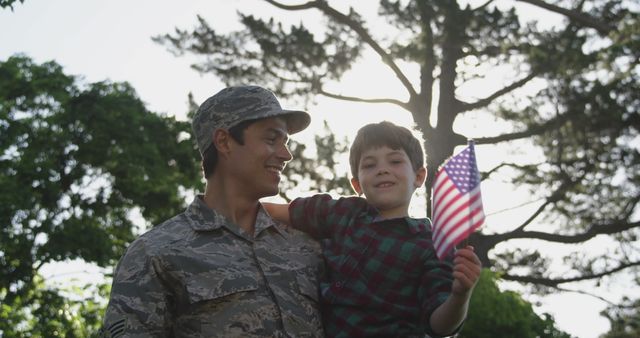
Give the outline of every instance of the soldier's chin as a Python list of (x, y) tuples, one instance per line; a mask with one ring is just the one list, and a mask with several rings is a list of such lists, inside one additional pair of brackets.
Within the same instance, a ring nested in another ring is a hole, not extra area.
[(279, 192), (279, 188), (277, 187), (270, 189), (266, 189), (261, 193), (262, 197), (268, 197), (277, 195)]

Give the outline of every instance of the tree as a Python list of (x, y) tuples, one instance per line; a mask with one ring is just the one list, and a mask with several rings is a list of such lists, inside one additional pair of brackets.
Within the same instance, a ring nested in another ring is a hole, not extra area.
[(75, 77), (64, 74), (62, 67), (54, 62), (37, 64), (27, 57), (18, 55), (0, 63), (0, 225), (0, 335), (15, 336), (19, 332), (29, 332), (33, 335), (51, 336), (54, 331), (69, 337), (87, 336), (86, 331), (97, 326), (101, 305), (74, 292), (56, 289), (43, 283), (38, 271), (46, 263), (78, 259), (105, 267), (114, 266), (126, 246), (134, 237), (135, 226), (129, 212), (139, 210), (147, 224), (154, 224), (175, 214), (184, 208), (184, 198), (179, 195), (179, 189), (190, 189), (198, 185), (201, 177), (198, 163), (199, 155), (187, 134), (190, 130), (190, 124), (149, 112), (129, 84), (101, 82), (85, 84)]
[(25, 0), (0, 0), (0, 8), (7, 8), (7, 7), (12, 9), (13, 11), (13, 3), (16, 3), (14, 2), (18, 1), (21, 3), (25, 2), (23, 1)]
[(535, 313), (531, 304), (522, 299), (520, 295), (512, 291), (502, 291), (498, 288), (496, 275), (488, 269), (484, 269), (472, 296), (467, 319), (462, 329), (457, 337), (464, 338), (468, 337), (479, 338), (506, 337), (533, 338), (537, 337), (556, 338), (571, 338), (568, 334), (557, 329), (552, 316), (546, 313), (540, 316)]
[(625, 298), (620, 306), (610, 306), (601, 313), (610, 321), (611, 327), (610, 331), (600, 337), (602, 338), (627, 338), (638, 337), (640, 334), (640, 300), (638, 299), (632, 301), (627, 298)]
[[(489, 231), (491, 224), (471, 239), (484, 265), (502, 273), (503, 279), (535, 286), (541, 291), (575, 281), (598, 280), (605, 276), (637, 268), (640, 264), (637, 239), (640, 222), (640, 154), (637, 148), (640, 125), (640, 96), (639, 75), (640, 50), (638, 6), (629, 0), (568, 0), (549, 2), (534, 0), (480, 2), (474, 5), (451, 0), (380, 1), (375, 31), (354, 7), (339, 11), (340, 4), (326, 0), (281, 2), (273, 0), (263, 0), (287, 14), (309, 11), (322, 15), (326, 23), (322, 29), (308, 27), (308, 22), (286, 26), (272, 18), (268, 19), (240, 13), (241, 30), (220, 34), (200, 15), (193, 31), (176, 28), (175, 32), (153, 38), (177, 55), (191, 54), (200, 58), (192, 67), (201, 73), (214, 73), (227, 84), (256, 83), (271, 88), (281, 97), (312, 100), (318, 96), (353, 102), (394, 105), (410, 114), (424, 137), (428, 165), (427, 200), (438, 166), (469, 138), (475, 139), (479, 149), (508, 148), (522, 154), (525, 148), (542, 155), (524, 160), (506, 160), (483, 172), (483, 179), (507, 179), (512, 184), (529, 189), (532, 201), (537, 201), (538, 208), (521, 224), (511, 224), (507, 231)], [(382, 67), (394, 74), (398, 86), (404, 90), (406, 98), (358, 96), (338, 83), (350, 69), (366, 55), (378, 56)], [(567, 263), (563, 272), (548, 270), (552, 258), (539, 250), (496, 245), (522, 239), (537, 240), (543, 243), (583, 244), (597, 236), (609, 238), (618, 245), (585, 255), (581, 245), (572, 245), (573, 252), (562, 258)], [(463, 120), (477, 116), (488, 116), (509, 126), (506, 130), (478, 130), (464, 134), (453, 128)], [(560, 19), (554, 26), (535, 20), (524, 21), (522, 13), (537, 10)], [(462, 96), (460, 90), (471, 83), (478, 83), (491, 91), (483, 97)]]

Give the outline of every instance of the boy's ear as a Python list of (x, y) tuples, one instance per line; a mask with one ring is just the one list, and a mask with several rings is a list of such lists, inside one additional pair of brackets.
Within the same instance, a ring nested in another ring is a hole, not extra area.
[(416, 189), (420, 187), (424, 184), (425, 181), (427, 176), (427, 172), (425, 167), (420, 167), (416, 172), (416, 178), (414, 184), (414, 185)]
[(358, 195), (362, 195), (362, 189), (360, 185), (359, 180), (355, 178), (351, 178), (351, 184), (354, 190)]

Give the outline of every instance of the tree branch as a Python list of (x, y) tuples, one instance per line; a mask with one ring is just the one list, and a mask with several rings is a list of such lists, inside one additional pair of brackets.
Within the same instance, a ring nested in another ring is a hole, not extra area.
[(320, 1), (310, 1), (306, 3), (298, 5), (288, 5), (282, 4), (276, 1), (270, 0), (264, 0), (274, 6), (279, 8), (281, 9), (293, 11), (298, 10), (304, 10), (314, 8), (318, 8), (317, 4), (316, 3)]
[(552, 287), (556, 287), (561, 284), (595, 279), (615, 273), (634, 266), (640, 266), (640, 262), (630, 262), (632, 263), (621, 264), (616, 268), (595, 274), (579, 276), (579, 277), (553, 279), (549, 278), (532, 276), (527, 276), (503, 274), (501, 278), (505, 280), (542, 285)]
[(515, 230), (510, 232), (494, 234), (487, 234), (475, 233), (471, 235), (472, 241), (484, 265), (491, 266), (491, 261), (486, 253), (499, 243), (514, 239), (537, 239), (549, 242), (568, 244), (575, 244), (584, 242), (599, 235), (607, 235), (614, 234), (640, 227), (640, 221), (631, 223), (621, 220), (606, 224), (599, 224), (593, 225), (587, 230), (582, 233), (570, 235), (555, 234), (536, 231), (523, 231), (522, 226)]
[(585, 26), (590, 27), (595, 29), (602, 35), (607, 35), (614, 27), (598, 20), (592, 16), (582, 12), (568, 9), (564, 8), (551, 4), (547, 3), (542, 0), (517, 0), (515, 1), (523, 2), (539, 7), (543, 8), (548, 10), (565, 16), (571, 20)]
[(631, 217), (633, 214), (636, 207), (640, 201), (640, 195), (639, 195), (634, 198), (629, 200), (629, 202), (625, 205), (624, 209), (626, 209), (625, 216), (623, 217), (627, 218)]
[(467, 103), (461, 102), (461, 112), (468, 111), (484, 107), (488, 105), (494, 100), (499, 97), (508, 93), (524, 85), (534, 78), (539, 74), (533, 73), (520, 80), (515, 82), (510, 85), (499, 90), (485, 98), (472, 103)]
[(355, 102), (372, 103), (388, 103), (396, 105), (409, 111), (409, 107), (407, 103), (394, 99), (368, 99), (341, 95), (327, 92), (323, 89), (319, 87), (318, 92), (320, 94), (332, 98), (342, 100)]
[(563, 292), (569, 292), (581, 294), (593, 297), (614, 306), (621, 306), (616, 302), (612, 302), (605, 298), (595, 294), (581, 290), (577, 290), (567, 289), (560, 287), (555, 287), (555, 290), (556, 289)]
[(502, 209), (496, 211), (485, 215), (487, 216), (487, 217), (505, 212), (515, 210), (520, 208), (531, 204), (540, 202), (543, 199), (536, 199), (538, 200), (534, 200), (526, 202), (521, 203), (521, 204)]
[(487, 1), (483, 4), (477, 7), (472, 9), (473, 11), (477, 11), (482, 9), (486, 7), (494, 1), (495, 0), (489, 0)]
[(481, 179), (484, 180), (503, 167), (509, 167), (516, 168), (521, 170), (525, 170), (528, 168), (532, 167), (536, 167), (536, 168), (541, 164), (518, 165), (520, 164), (504, 162), (487, 171), (483, 172), (481, 172)]
[(313, 81), (305, 79), (299, 78), (301, 79), (297, 79), (285, 77), (275, 72), (270, 66), (263, 62), (262, 64), (263, 66), (264, 71), (275, 78), (285, 82), (296, 83), (311, 84), (314, 82)]
[(578, 115), (577, 113), (570, 114), (568, 113), (559, 115), (539, 125), (530, 126), (527, 130), (490, 137), (474, 138), (477, 144), (493, 144), (501, 142), (510, 141), (526, 138), (540, 134), (545, 131), (553, 130), (563, 125), (565, 122)]
[(548, 197), (547, 197), (545, 202), (526, 220), (518, 227), (512, 233), (516, 234), (525, 232), (524, 228), (528, 225), (537, 217), (538, 217), (547, 206), (558, 201), (562, 199), (569, 188), (579, 182), (583, 177), (576, 179), (566, 178), (558, 188)]
[(537, 231), (520, 231), (513, 236), (509, 236), (509, 239), (524, 238), (538, 239), (551, 242), (570, 244), (581, 243), (586, 241), (598, 235), (613, 234), (639, 227), (640, 227), (640, 222), (627, 222), (620, 221), (612, 223), (592, 225), (588, 230), (582, 233), (573, 235), (565, 235), (541, 232)]
[(313, 8), (317, 8), (326, 15), (332, 18), (338, 22), (349, 27), (357, 33), (365, 43), (369, 45), (382, 59), (384, 63), (388, 65), (407, 90), (411, 96), (417, 95), (409, 80), (400, 69), (391, 56), (375, 41), (364, 27), (330, 6), (325, 1), (319, 0), (312, 1), (299, 5), (285, 5), (273, 0), (265, 0), (265, 1), (278, 8), (286, 10), (303, 10)]

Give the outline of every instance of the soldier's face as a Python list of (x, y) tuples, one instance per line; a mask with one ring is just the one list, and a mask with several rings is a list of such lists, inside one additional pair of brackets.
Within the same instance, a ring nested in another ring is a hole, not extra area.
[(292, 157), (287, 146), (288, 138), (286, 121), (282, 118), (268, 118), (257, 121), (244, 130), (244, 146), (234, 142), (230, 155), (229, 170), (230, 175), (234, 176), (247, 193), (256, 198), (275, 195), (278, 191), (281, 173), (287, 163)]

